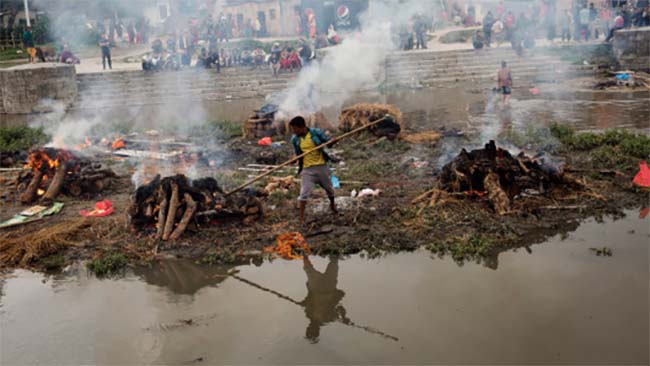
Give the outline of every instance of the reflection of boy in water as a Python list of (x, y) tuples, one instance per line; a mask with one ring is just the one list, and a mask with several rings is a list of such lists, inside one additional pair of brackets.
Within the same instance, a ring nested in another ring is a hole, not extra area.
[(305, 314), (310, 321), (306, 331), (306, 338), (313, 343), (317, 343), (321, 326), (331, 322), (339, 320), (341, 318), (345, 319), (345, 309), (339, 303), (346, 294), (341, 290), (337, 289), (338, 265), (338, 259), (334, 258), (331, 259), (324, 273), (320, 273), (315, 269), (307, 256), (304, 256), (304, 269), (307, 276), (307, 284), (308, 293), (306, 298), (300, 303), (305, 309)]

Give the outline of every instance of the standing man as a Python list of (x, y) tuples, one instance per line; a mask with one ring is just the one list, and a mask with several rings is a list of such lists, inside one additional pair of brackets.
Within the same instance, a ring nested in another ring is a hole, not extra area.
[(427, 27), (423, 14), (417, 14), (415, 21), (414, 29), (416, 34), (416, 48), (418, 49), (422, 48), (423, 49), (427, 49), (427, 41), (426, 37)]
[(33, 35), (31, 27), (27, 27), (24, 32), (22, 37), (23, 43), (24, 46), (29, 57), (29, 61), (30, 63), (34, 63), (35, 62), (36, 52)]
[[(305, 224), (305, 212), (306, 204), (315, 185), (320, 185), (326, 192), (330, 202), (330, 208), (333, 214), (338, 213), (335, 202), (335, 194), (332, 182), (329, 168), (327, 163), (330, 159), (329, 155), (321, 149), (317, 151), (313, 151), (299, 160), (299, 173), (301, 176), (301, 192), (299, 197), (300, 207), (300, 218), (301, 224)], [(308, 128), (303, 117), (299, 116), (292, 119), (289, 124), (294, 134), (291, 139), (291, 143), (297, 156), (331, 140), (321, 130), (313, 128)]]
[(579, 13), (580, 27), (581, 34), (580, 35), (581, 39), (584, 34), (584, 40), (585, 42), (589, 40), (590, 17), (590, 12), (586, 5), (584, 5), (582, 9), (581, 9)]
[(108, 61), (108, 65), (110, 70), (112, 70), (112, 64), (110, 50), (110, 42), (107, 35), (103, 33), (99, 43), (101, 49), (103, 70), (106, 70), (106, 61)]
[(486, 47), (490, 47), (491, 41), (491, 37), (492, 27), (494, 23), (494, 18), (491, 11), (487, 11), (489, 12), (487, 14), (483, 20), (483, 28), (485, 39)]
[(504, 105), (508, 105), (510, 96), (512, 91), (512, 79), (511, 72), (507, 65), (505, 61), (502, 61), (501, 66), (497, 74), (498, 85), (498, 89), (502, 94), (502, 100)]
[(569, 42), (571, 39), (571, 31), (570, 33), (571, 26), (573, 22), (573, 18), (569, 9), (565, 10), (564, 14), (560, 16), (561, 38), (563, 42)]

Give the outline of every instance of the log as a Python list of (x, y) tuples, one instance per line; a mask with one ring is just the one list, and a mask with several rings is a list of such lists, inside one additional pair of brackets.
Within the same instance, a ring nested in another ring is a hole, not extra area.
[(169, 202), (165, 196), (160, 204), (158, 215), (158, 222), (156, 238), (158, 239), (162, 238), (165, 226), (167, 210), (169, 205)]
[(169, 209), (167, 215), (163, 232), (162, 240), (165, 241), (169, 240), (169, 238), (174, 228), (174, 223), (176, 214), (179, 204), (179, 188), (177, 183), (171, 182), (171, 188), (172, 192), (169, 204)]
[(484, 182), (484, 186), (488, 193), (488, 197), (492, 204), (497, 214), (503, 215), (510, 211), (510, 201), (508, 196), (501, 187), (499, 180), (499, 176), (495, 173), (491, 172), (485, 177)]
[(67, 168), (65, 163), (61, 163), (57, 168), (55, 172), (54, 176), (46, 192), (41, 199), (43, 201), (50, 201), (55, 199), (59, 194), (62, 188), (65, 181), (66, 172)]
[(23, 204), (27, 204), (33, 202), (37, 191), (42, 181), (44, 173), (38, 169), (34, 174), (28, 186), (25, 191), (21, 194), (20, 199)]
[(170, 240), (176, 240), (180, 238), (180, 237), (185, 231), (192, 218), (193, 218), (197, 208), (197, 204), (192, 198), (190, 194), (186, 193), (184, 195), (184, 199), (187, 205), (187, 207), (177, 227), (175, 228), (170, 237)]

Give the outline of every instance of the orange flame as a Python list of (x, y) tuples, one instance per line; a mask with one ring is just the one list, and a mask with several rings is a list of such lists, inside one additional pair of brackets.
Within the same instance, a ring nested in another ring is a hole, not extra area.
[(116, 138), (111, 145), (112, 150), (116, 150), (126, 148), (126, 145), (124, 141), (120, 138)]
[(61, 162), (69, 160), (73, 157), (68, 151), (63, 150), (59, 150), (56, 157), (52, 158), (43, 150), (39, 150), (31, 152), (28, 158), (28, 162), (25, 168), (30, 168), (34, 171), (40, 170), (44, 168), (49, 169), (55, 169), (60, 166)]

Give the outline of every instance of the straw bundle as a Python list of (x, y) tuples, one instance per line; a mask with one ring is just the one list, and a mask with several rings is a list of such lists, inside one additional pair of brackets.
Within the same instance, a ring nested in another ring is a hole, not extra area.
[(424, 132), (406, 133), (402, 133), (400, 138), (405, 141), (412, 144), (422, 144), (427, 143), (436, 142), (442, 138), (442, 134), (438, 132), (434, 131), (422, 131)]
[(396, 123), (400, 125), (403, 130), (403, 120), (401, 111), (397, 107), (386, 104), (381, 104), (359, 103), (343, 110), (339, 117), (339, 129), (343, 132), (347, 132), (366, 125), (383, 117), (387, 114), (391, 115), (394, 119)]
[(9, 265), (16, 265), (27, 266), (40, 258), (48, 256), (57, 252), (65, 246), (76, 245), (69, 239), (74, 235), (90, 226), (90, 222), (85, 219), (80, 219), (73, 222), (66, 221), (53, 226), (44, 228), (35, 232), (30, 231), (24, 235), (17, 233), (11, 233), (3, 235), (0, 239), (0, 262)]

